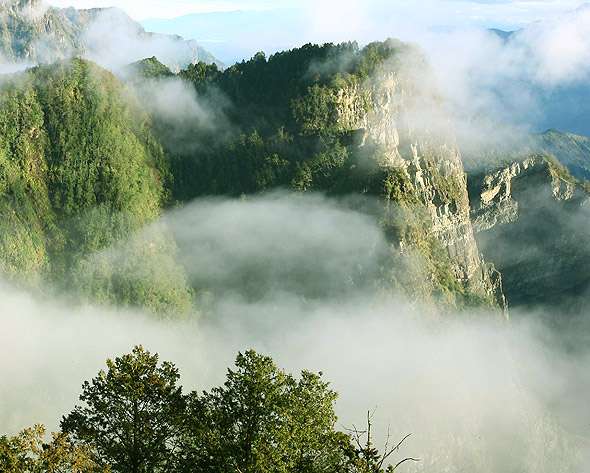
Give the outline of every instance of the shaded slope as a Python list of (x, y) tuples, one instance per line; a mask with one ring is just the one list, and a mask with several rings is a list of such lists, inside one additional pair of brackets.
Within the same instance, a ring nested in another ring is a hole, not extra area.
[(509, 164), (493, 168), (485, 172), (469, 176), (474, 221), (478, 243), (486, 258), (495, 263), (503, 276), (505, 293), (511, 306), (532, 308), (553, 307), (561, 312), (582, 313), (590, 292), (590, 249), (586, 243), (590, 238), (590, 197), (583, 182), (578, 181), (560, 164), (552, 156), (537, 154), (515, 160)]

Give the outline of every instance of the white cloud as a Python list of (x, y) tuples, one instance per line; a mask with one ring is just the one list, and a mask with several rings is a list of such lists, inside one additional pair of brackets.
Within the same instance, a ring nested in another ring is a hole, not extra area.
[(216, 11), (231, 11), (241, 9), (262, 9), (293, 5), (293, 0), (168, 0), (47, 0), (51, 5), (62, 8), (72, 6), (79, 9), (84, 8), (107, 7), (117, 7), (126, 11), (129, 15), (138, 20), (149, 18), (170, 18), (192, 13), (198, 13)]

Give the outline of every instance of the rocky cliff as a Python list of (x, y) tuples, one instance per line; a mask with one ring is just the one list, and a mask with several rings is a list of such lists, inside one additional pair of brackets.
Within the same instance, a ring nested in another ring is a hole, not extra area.
[(517, 307), (554, 306), (563, 311), (574, 310), (580, 307), (590, 288), (590, 249), (583, 243), (590, 240), (590, 197), (587, 191), (587, 185), (573, 177), (554, 157), (542, 154), (533, 154), (470, 176), (470, 191), (472, 202), (472, 216), (477, 234), (477, 240), (486, 258), (495, 263), (503, 274), (505, 291), (510, 304)]
[[(478, 303), (484, 302), (506, 308), (500, 273), (484, 260), (478, 248), (471, 219), (466, 175), (459, 149), (449, 128), (429, 127), (419, 115), (427, 103), (428, 108), (440, 110), (440, 103), (434, 91), (422, 89), (404, 75), (403, 69), (397, 70), (388, 64), (377, 74), (361, 85), (340, 89), (336, 94), (338, 121), (342, 128), (353, 131), (358, 138), (359, 149), (369, 148), (371, 156), (386, 175), (386, 206), (403, 208), (402, 227), (408, 225), (414, 229), (405, 228), (400, 231), (399, 212), (386, 211), (385, 224), (396, 227), (400, 254), (419, 258), (422, 271), (426, 270), (429, 279), (436, 291), (441, 290), (445, 297), (458, 292)], [(394, 214), (397, 221), (387, 222)]]

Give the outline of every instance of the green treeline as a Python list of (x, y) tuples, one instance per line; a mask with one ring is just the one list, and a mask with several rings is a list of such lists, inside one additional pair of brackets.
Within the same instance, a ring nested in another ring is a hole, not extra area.
[(271, 358), (249, 351), (237, 356), (234, 368), (228, 370), (225, 383), (209, 391), (184, 393), (179, 383), (180, 373), (173, 363), (163, 362), (140, 346), (131, 353), (107, 362), (107, 369), (83, 384), (79, 405), (61, 420), (61, 431), (46, 439), (44, 427), (36, 426), (12, 437), (0, 437), (0, 471), (7, 473), (66, 472), (86, 473), (95, 472), (143, 473), (172, 472), (313, 473), (317, 472), (360, 473), (392, 472), (396, 467), (387, 464), (400, 465), (407, 461), (419, 461), (411, 458), (396, 460), (400, 445), (380, 453), (373, 444), (370, 415), (367, 430), (345, 433), (337, 430), (334, 404), (337, 396), (320, 374), (304, 371), (297, 378), (278, 368)]
[[(275, 54), (267, 59), (263, 53), (223, 71), (218, 70), (217, 66), (198, 63), (179, 73), (179, 77), (191, 83), (199, 96), (199, 100), (214, 114), (210, 118), (215, 126), (187, 128), (187, 140), (200, 143), (198, 150), (179, 148), (175, 142), (178, 136), (163, 123), (156, 123), (159, 135), (170, 155), (174, 176), (174, 196), (182, 202), (203, 195), (220, 195), (239, 196), (281, 187), (296, 190), (313, 190), (343, 194), (368, 188), (371, 193), (381, 195), (385, 176), (372, 159), (354, 145), (358, 137), (341, 119), (338, 113), (340, 95), (343, 90), (359, 88), (382, 65), (408, 46), (391, 40), (384, 43), (375, 43), (361, 49), (354, 43), (311, 45)], [(359, 100), (357, 113), (359, 117), (370, 110), (371, 104), (368, 96)], [(214, 120), (220, 108), (227, 122)], [(152, 64), (145, 64), (145, 75), (153, 77), (149, 71), (155, 68)]]

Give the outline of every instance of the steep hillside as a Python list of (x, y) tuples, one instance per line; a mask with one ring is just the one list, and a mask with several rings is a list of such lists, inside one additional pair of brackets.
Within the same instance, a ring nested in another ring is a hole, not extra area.
[[(94, 300), (131, 305), (142, 305), (160, 313), (185, 312), (190, 307), (190, 297), (183, 273), (174, 261), (174, 246), (163, 230), (135, 240), (134, 233), (158, 217), (166, 192), (161, 183), (163, 175), (167, 172), (161, 148), (150, 134), (147, 118), (125, 94), (121, 85), (112, 75), (88, 62), (75, 60), (70, 63), (39, 67), (7, 79), (0, 87), (0, 102), (3, 112), (0, 116), (0, 205), (2, 216), (0, 223), (0, 268), (16, 282), (32, 284), (46, 281)], [(128, 245), (127, 258), (119, 259), (105, 250), (119, 244)]]
[(83, 55), (101, 62), (121, 66), (143, 57), (156, 54), (171, 67), (180, 68), (198, 61), (211, 63), (217, 60), (194, 41), (186, 41), (178, 36), (148, 33), (122, 11), (115, 8), (79, 10), (72, 8), (62, 9), (46, 6), (42, 0), (6, 0), (0, 3), (0, 58), (5, 62), (48, 63), (78, 55)]
[(495, 167), (487, 171), (470, 175), (470, 192), (472, 201), (473, 217), (478, 243), (486, 258), (496, 264), (503, 276), (505, 293), (511, 305), (517, 307), (554, 307), (562, 311), (576, 311), (583, 307), (590, 290), (590, 249), (586, 243), (590, 238), (590, 197), (587, 184), (577, 180), (552, 156), (537, 154), (522, 157), (508, 164)]
[(372, 44), (361, 50), (353, 43), (319, 46), (309, 45), (267, 58), (262, 54), (221, 72), (216, 67), (197, 64), (180, 73), (180, 77), (193, 84), (202, 104), (209, 104), (212, 111), (204, 127), (196, 123), (179, 138), (178, 129), (163, 122), (157, 124), (158, 133), (172, 157), (176, 199), (183, 201), (206, 195), (240, 196), (282, 187), (301, 192), (314, 191), (337, 195), (359, 194), (379, 200), (379, 210), (374, 212), (391, 242), (391, 257), (382, 264), (381, 284), (400, 287), (420, 300), (436, 300), (452, 306), (484, 303), (494, 305), (504, 305), (499, 274), (481, 259), (471, 225), (465, 173), (452, 133), (441, 134), (421, 127), (414, 119), (415, 107), (426, 103), (440, 109), (436, 92), (415, 83), (403, 70), (410, 63), (428, 77), (428, 67), (416, 49), (396, 41)]
[(556, 157), (562, 165), (564, 165), (575, 178), (590, 181), (590, 138), (570, 133), (566, 133), (555, 130), (549, 130), (544, 133), (536, 137), (537, 145), (540, 150)]

